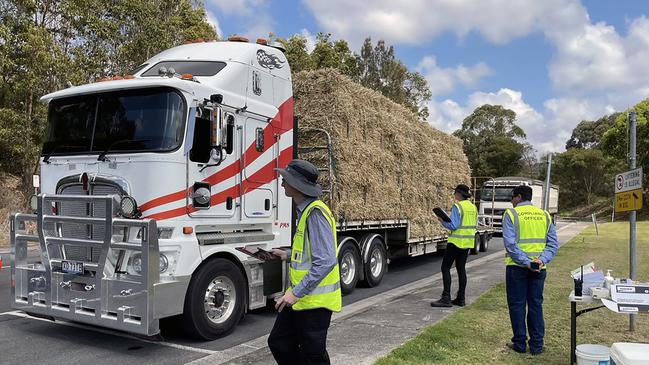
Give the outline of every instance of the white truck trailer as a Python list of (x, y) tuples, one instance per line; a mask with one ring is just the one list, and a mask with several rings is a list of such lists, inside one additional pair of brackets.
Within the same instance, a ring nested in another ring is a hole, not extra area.
[[(280, 46), (233, 37), (227, 41), (190, 43), (167, 50), (146, 61), (134, 74), (57, 91), (41, 98), (49, 104), (48, 131), (40, 163), (40, 194), (33, 196), (33, 214), (15, 214), (10, 217), (12, 307), (34, 315), (62, 319), (150, 336), (159, 334), (159, 320), (182, 314), (182, 326), (191, 336), (210, 340), (229, 333), (247, 311), (266, 306), (268, 300), (285, 290), (285, 269), (280, 262), (265, 263), (239, 252), (236, 247), (254, 245), (266, 249), (290, 245), (293, 224), (291, 201), (280, 189), (276, 167), (285, 167), (296, 154), (290, 68)], [(412, 256), (434, 252), (446, 244), (446, 237), (410, 237), (409, 220), (397, 217), (387, 221), (338, 221), (339, 253), (342, 291), (349, 293), (360, 279), (372, 287), (380, 283), (391, 257)], [(476, 249), (486, 249), (492, 231), (483, 228), (476, 235)], [(27, 246), (31, 241), (40, 247), (40, 262), (28, 262)]]
[[(500, 177), (485, 180), (482, 186), (479, 190), (480, 195), (479, 202), (479, 222), (483, 225), (493, 227), (495, 232), (502, 232), (502, 218), (506, 209), (512, 208), (511, 199), (513, 188), (520, 185), (527, 185), (531, 187), (533, 192), (532, 204), (537, 207), (542, 208), (545, 197), (545, 183), (539, 180), (522, 177)], [(550, 191), (548, 212), (552, 215), (553, 221), (558, 211), (558, 202), (559, 188), (555, 185), (551, 185)]]

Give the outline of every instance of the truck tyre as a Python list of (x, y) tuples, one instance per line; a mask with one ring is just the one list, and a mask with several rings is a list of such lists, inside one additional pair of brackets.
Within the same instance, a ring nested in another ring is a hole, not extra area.
[(339, 244), (339, 250), (338, 257), (340, 273), (340, 281), (342, 294), (350, 294), (354, 289), (359, 279), (362, 267), (360, 258), (360, 254), (358, 250), (358, 245), (355, 239), (351, 237), (341, 237)]
[(490, 238), (491, 237), (487, 234), (483, 234), (485, 235), (481, 235), (480, 244), (480, 252), (487, 252), (488, 250)]
[(481, 241), (479, 232), (478, 234), (477, 232), (474, 237), (474, 245), (470, 250), (470, 254), (473, 255), (477, 255), (479, 251), (480, 245), (480, 241)]
[(192, 276), (185, 299), (182, 323), (184, 331), (189, 335), (198, 339), (213, 340), (229, 333), (243, 316), (245, 308), (245, 280), (243, 274), (235, 264), (229, 260), (221, 258), (216, 258), (202, 265)]
[(364, 255), (364, 278), (363, 283), (369, 287), (374, 287), (379, 285), (387, 269), (387, 253), (381, 236), (377, 234), (371, 234), (363, 238), (367, 242), (363, 245), (365, 254)]

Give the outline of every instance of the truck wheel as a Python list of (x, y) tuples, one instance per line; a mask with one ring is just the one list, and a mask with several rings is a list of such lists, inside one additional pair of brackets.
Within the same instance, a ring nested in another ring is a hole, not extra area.
[(358, 245), (353, 237), (344, 237), (339, 243), (339, 250), (338, 257), (340, 272), (340, 281), (342, 294), (349, 294), (354, 290), (360, 276), (361, 264), (360, 255), (358, 251)]
[(364, 278), (363, 282), (369, 287), (374, 287), (380, 284), (381, 280), (387, 269), (387, 253), (381, 236), (377, 234), (373, 234), (365, 237), (366, 243), (363, 247), (367, 247), (364, 259)]
[(480, 241), (480, 252), (487, 252), (488, 250), (490, 238), (489, 235), (485, 234), (486, 235), (482, 235)]
[(204, 264), (192, 276), (185, 299), (183, 318), (183, 328), (190, 336), (206, 340), (213, 340), (230, 332), (243, 316), (245, 307), (245, 280), (239, 268), (231, 261), (221, 258), (217, 258)]
[(474, 237), (474, 245), (470, 250), (470, 254), (473, 255), (477, 255), (479, 251), (480, 245), (480, 237), (479, 233), (476, 233)]

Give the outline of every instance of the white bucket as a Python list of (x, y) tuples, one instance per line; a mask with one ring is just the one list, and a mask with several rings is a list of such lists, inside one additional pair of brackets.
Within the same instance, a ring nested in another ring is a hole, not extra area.
[(607, 346), (599, 345), (587, 344), (577, 345), (576, 349), (577, 365), (610, 365), (610, 350)]

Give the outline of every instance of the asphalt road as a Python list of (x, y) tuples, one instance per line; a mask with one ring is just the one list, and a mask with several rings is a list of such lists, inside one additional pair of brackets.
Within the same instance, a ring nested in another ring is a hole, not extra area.
[[(0, 364), (112, 364), (176, 364), (186, 363), (216, 351), (221, 351), (267, 334), (272, 327), (276, 313), (269, 309), (260, 309), (247, 314), (231, 334), (215, 341), (203, 342), (188, 339), (164, 329), (162, 333), (163, 341), (152, 341), (136, 338), (126, 334), (59, 321), (55, 322), (10, 314), (10, 270), (6, 267), (0, 270)], [(381, 284), (374, 288), (358, 288), (352, 293), (343, 298), (343, 304), (347, 305), (440, 272), (442, 257), (439, 253), (411, 258), (393, 259)], [(490, 243), (488, 254), (503, 249), (502, 238), (493, 238)], [(469, 261), (482, 257), (485, 252), (478, 255), (469, 255)], [(435, 297), (441, 293), (431, 293), (431, 297)]]

